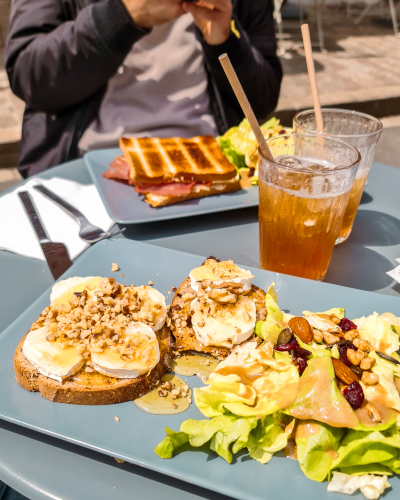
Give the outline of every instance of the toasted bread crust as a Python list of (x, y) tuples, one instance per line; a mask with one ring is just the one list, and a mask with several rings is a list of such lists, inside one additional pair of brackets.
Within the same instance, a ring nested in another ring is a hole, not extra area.
[(215, 186), (211, 185), (209, 191), (202, 191), (198, 193), (193, 192), (187, 195), (181, 196), (163, 196), (157, 195), (150, 193), (146, 193), (144, 200), (152, 206), (157, 208), (175, 204), (181, 202), (186, 201), (191, 199), (200, 198), (220, 194), (229, 193), (237, 191), (241, 188), (239, 180), (235, 180), (234, 182), (230, 182), (225, 185), (224, 189), (219, 189)]
[(171, 333), (165, 325), (160, 331), (156, 332), (160, 346), (160, 361), (149, 374), (133, 379), (121, 379), (115, 384), (108, 386), (90, 386), (78, 384), (71, 380), (59, 382), (40, 374), (24, 355), (22, 349), (26, 336), (22, 339), (17, 348), (14, 357), (14, 369), (17, 382), (25, 389), (32, 392), (38, 392), (48, 400), (55, 402), (79, 405), (106, 405), (131, 401), (144, 395), (157, 386), (163, 375), (171, 369), (173, 355), (170, 347), (171, 339)]
[[(197, 341), (194, 329), (190, 326), (182, 327), (177, 325), (175, 320), (171, 319), (171, 330), (175, 338), (175, 341), (172, 346), (174, 350), (181, 353), (189, 351), (195, 351), (209, 354), (221, 360), (226, 358), (231, 352), (231, 348), (211, 346), (204, 346)], [(191, 288), (189, 276), (180, 286), (176, 291), (172, 302), (170, 312), (179, 314), (179, 318), (187, 321), (190, 315), (191, 300), (184, 301), (182, 298), (185, 294), (190, 293), (196, 296), (196, 292)], [(265, 292), (253, 284), (251, 290), (246, 296), (256, 300), (257, 321), (264, 319), (266, 314), (265, 301)], [(263, 341), (254, 332), (247, 341), (243, 342), (243, 344), (256, 341), (258, 346)]]
[(227, 180), (236, 177), (236, 168), (224, 155), (215, 138), (211, 136), (200, 136), (189, 139), (175, 138), (162, 139), (154, 138), (120, 138), (120, 147), (130, 168), (130, 180), (136, 183), (152, 183), (157, 184), (163, 182), (190, 182), (194, 181), (201, 182), (207, 182), (215, 180)]

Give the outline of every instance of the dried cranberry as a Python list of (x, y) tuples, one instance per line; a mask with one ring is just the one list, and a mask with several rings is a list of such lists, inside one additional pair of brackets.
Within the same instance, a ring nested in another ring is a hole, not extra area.
[(294, 339), (289, 343), (287, 344), (275, 345), (273, 349), (279, 352), (284, 352), (293, 350), (297, 348), (298, 347), (298, 343), (296, 339)]
[(344, 396), (354, 410), (359, 409), (362, 404), (364, 400), (364, 394), (361, 385), (357, 382), (353, 382), (344, 389), (343, 392)]
[(309, 351), (299, 346), (296, 346), (295, 350), (297, 355), (301, 357), (311, 356), (309, 355), (313, 354)]
[(347, 350), (350, 349), (355, 350), (356, 352), (357, 348), (351, 343), (347, 343), (349, 344), (346, 344), (339, 346), (340, 361), (341, 361), (347, 365), (350, 366), (351, 364), (347, 356)]
[(338, 326), (345, 332), (352, 330), (357, 329), (357, 325), (353, 323), (353, 322), (346, 318), (342, 318)]
[(285, 131), (284, 129), (280, 131), (279, 134), (279, 135), (283, 135), (286, 134), (286, 129)]
[(298, 356), (300, 357), (295, 358), (295, 361), (298, 367), (299, 371), (299, 375), (301, 376), (306, 368), (308, 364), (308, 360), (306, 358), (302, 357)]

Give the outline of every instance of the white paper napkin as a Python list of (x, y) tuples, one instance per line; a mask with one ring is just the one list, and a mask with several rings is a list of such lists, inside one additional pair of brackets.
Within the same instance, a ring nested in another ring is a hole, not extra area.
[[(394, 269), (386, 273), (387, 274), (395, 280), (400, 283), (400, 266), (399, 266)], [(400, 263), (400, 258), (398, 258), (397, 257), (396, 262)]]
[(75, 182), (60, 178), (54, 178), (47, 180), (35, 177), (11, 193), (0, 198), (0, 249), (7, 250), (25, 256), (42, 260), (46, 260), (34, 231), (17, 194), (18, 191), (29, 191), (34, 201), (50, 240), (63, 243), (67, 246), (70, 258), (74, 259), (90, 245), (78, 237), (79, 226), (78, 222), (57, 205), (32, 187), (36, 184), (42, 184), (71, 204), (84, 214), (91, 223), (106, 231), (114, 225), (114, 221), (109, 217), (95, 186), (91, 185), (86, 186)]

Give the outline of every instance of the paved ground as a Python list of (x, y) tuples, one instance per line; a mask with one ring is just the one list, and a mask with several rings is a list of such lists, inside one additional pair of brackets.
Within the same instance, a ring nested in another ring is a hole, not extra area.
[[(325, 106), (349, 102), (356, 103), (400, 96), (400, 37), (395, 38), (390, 21), (381, 18), (378, 10), (374, 11), (374, 15), (365, 17), (359, 25), (354, 25), (353, 19), (347, 19), (345, 8), (327, 6), (323, 16), (323, 23), (327, 53), (321, 53), (316, 47), (314, 57), (321, 104)], [(283, 46), (287, 52), (282, 58), (285, 75), (277, 111), (308, 108), (312, 106), (307, 71), (301, 39), (300, 25), (299, 21), (283, 21), (284, 35)], [(310, 29), (313, 41), (317, 41), (317, 31), (312, 10), (308, 10)]]

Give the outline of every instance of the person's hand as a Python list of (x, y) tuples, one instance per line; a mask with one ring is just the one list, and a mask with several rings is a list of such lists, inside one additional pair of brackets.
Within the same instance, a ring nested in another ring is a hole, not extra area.
[(225, 42), (229, 38), (231, 29), (232, 4), (232, 0), (200, 0), (196, 3), (192, 3), (185, 1), (181, 4), (184, 10), (191, 13), (194, 19), (196, 25), (202, 33), (205, 41), (210, 45), (219, 45)]
[(135, 24), (142, 28), (151, 28), (154, 26), (160, 25), (174, 21), (185, 13), (182, 6), (182, 0), (122, 0), (126, 8), (130, 14)]

